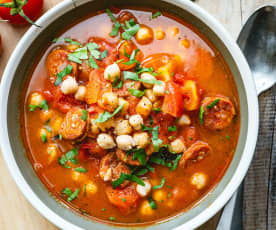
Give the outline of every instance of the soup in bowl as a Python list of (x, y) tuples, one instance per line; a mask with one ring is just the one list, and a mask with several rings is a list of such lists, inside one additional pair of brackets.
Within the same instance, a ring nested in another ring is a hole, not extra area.
[(179, 18), (168, 13), (147, 8), (120, 8), (112, 7), (98, 12), (64, 30), (53, 39), (37, 59), (24, 90), (21, 112), (21, 132), (28, 157), (37, 175), (50, 192), (66, 206), (84, 216), (101, 221), (122, 224), (148, 224), (162, 221), (190, 209), (203, 199), (219, 182), (230, 165), (238, 142), (240, 129), (240, 105), (238, 92), (232, 74), (221, 53), (197, 28)]

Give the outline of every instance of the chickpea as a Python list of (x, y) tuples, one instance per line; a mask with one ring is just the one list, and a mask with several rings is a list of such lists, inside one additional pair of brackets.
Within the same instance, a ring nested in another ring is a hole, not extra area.
[(184, 151), (185, 151), (186, 148), (184, 142), (180, 139), (179, 138), (177, 139), (172, 142), (171, 143), (171, 148), (172, 152), (176, 153), (180, 153)]
[(149, 89), (145, 90), (145, 96), (152, 102), (154, 102), (158, 99), (154, 93), (152, 89)]
[(156, 29), (155, 32), (155, 38), (158, 40), (163, 40), (164, 39), (166, 35), (164, 31), (161, 29)]
[(121, 112), (119, 113), (123, 115), (127, 114), (129, 106), (129, 102), (125, 100), (124, 99), (119, 97), (118, 102), (118, 106), (124, 105), (123, 106)]
[(149, 216), (154, 214), (155, 210), (151, 208), (151, 207), (148, 200), (144, 200), (141, 204), (140, 208), (140, 212), (142, 215)]
[(74, 78), (70, 76), (68, 78), (64, 80), (61, 84), (61, 90), (65, 95), (70, 94), (71, 94), (75, 93), (78, 89), (78, 85), (75, 78)]
[(190, 46), (190, 41), (188, 39), (184, 39), (181, 41), (181, 45), (185, 48), (189, 48)]
[(142, 44), (148, 44), (152, 42), (153, 40), (153, 36), (154, 38), (153, 32), (151, 28), (145, 25), (140, 25), (140, 29), (138, 31), (135, 36), (137, 43)]
[(110, 80), (112, 82), (117, 78), (115, 77), (120, 77), (120, 69), (117, 63), (114, 63), (106, 67), (105, 71), (104, 72), (104, 77), (106, 80)]
[(190, 125), (191, 123), (191, 121), (189, 116), (185, 114), (184, 114), (178, 119), (177, 124), (177, 125), (182, 126), (186, 125)]
[(130, 125), (128, 120), (127, 120), (120, 119), (115, 122), (115, 129), (114, 131), (116, 135), (120, 135), (129, 134), (132, 132), (132, 127)]
[(89, 180), (90, 181), (86, 182), (83, 188), (83, 191), (86, 191), (86, 193), (88, 196), (96, 194), (98, 190), (98, 187), (97, 186), (93, 181)]
[(128, 135), (121, 135), (117, 137), (116, 140), (118, 147), (119, 148), (126, 151), (132, 149), (135, 145), (135, 143), (132, 137)]
[(50, 120), (53, 116), (53, 110), (49, 109), (50, 110), (42, 110), (40, 113), (40, 117), (42, 122), (44, 123)]
[(161, 202), (166, 200), (167, 199), (167, 195), (166, 191), (165, 191), (161, 189), (157, 190), (154, 191), (152, 196), (154, 200)]
[(80, 101), (84, 101), (85, 100), (86, 92), (86, 87), (84, 86), (79, 86), (77, 92), (75, 94), (75, 99)]
[[(146, 80), (156, 80), (156, 79), (152, 74), (148, 73), (142, 73), (141, 75), (141, 79)], [(147, 88), (152, 88), (153, 86), (153, 84), (147, 83), (145, 83), (143, 82), (144, 87)]]
[(78, 182), (82, 182), (86, 180), (87, 178), (88, 177), (84, 174), (79, 172), (73, 171), (72, 170), (72, 175), (71, 176), (74, 181)]
[(151, 184), (148, 182), (150, 181), (144, 180), (144, 184), (145, 184), (144, 186), (137, 184), (136, 186), (136, 190), (138, 194), (142, 197), (145, 197), (150, 193), (151, 189)]
[(49, 156), (48, 160), (48, 164), (52, 164), (50, 163), (54, 162), (55, 158), (56, 160), (58, 156), (58, 151), (57, 146), (53, 144), (49, 144), (46, 151), (47, 151), (47, 153)]
[(149, 144), (150, 140), (149, 136), (147, 132), (143, 132), (141, 133), (135, 133), (133, 137), (134, 140), (136, 145), (138, 146), (136, 147), (143, 148), (144, 148)]
[(97, 138), (97, 142), (100, 147), (104, 149), (111, 149), (115, 147), (117, 145), (114, 142), (113, 137), (108, 134), (103, 133), (99, 134)]
[(34, 92), (36, 93), (32, 93), (30, 100), (30, 104), (33, 105), (39, 106), (39, 105), (44, 99), (44, 98), (40, 93)]
[(166, 86), (164, 82), (163, 82), (159, 85), (154, 85), (153, 88), (153, 94), (156, 96), (164, 96), (165, 94), (165, 86)]
[(150, 113), (152, 109), (152, 104), (150, 100), (146, 97), (145, 96), (143, 97), (142, 98), (138, 104), (136, 108), (136, 112), (139, 114), (143, 115), (144, 116), (148, 116)]
[(108, 110), (113, 111), (118, 107), (119, 101), (117, 94), (112, 92), (107, 92), (102, 95), (102, 103), (103, 107), (108, 108)]
[(130, 116), (129, 121), (130, 125), (136, 130), (140, 130), (141, 128), (142, 123), (143, 125), (143, 119), (141, 115), (137, 114), (135, 115)]
[(204, 173), (196, 173), (192, 175), (191, 180), (191, 184), (195, 186), (196, 186), (196, 188), (200, 190), (201, 189), (206, 185), (207, 177)]
[(169, 27), (167, 31), (167, 33), (168, 33), (170, 37), (175, 37), (179, 32), (179, 28), (175, 26), (171, 26), (173, 27)]

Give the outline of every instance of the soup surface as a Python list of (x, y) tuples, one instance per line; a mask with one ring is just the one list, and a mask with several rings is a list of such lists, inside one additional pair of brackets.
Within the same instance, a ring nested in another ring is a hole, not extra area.
[(203, 198), (220, 180), (231, 162), (238, 140), (240, 124), (239, 100), (232, 76), (220, 53), (192, 26), (166, 13), (156, 12), (149, 9), (121, 9), (114, 8), (101, 11), (69, 28), (52, 41), (35, 66), (25, 90), (22, 111), (22, 133), (29, 158), (37, 174), (50, 192), (72, 209), (86, 216), (100, 220), (122, 223), (145, 223), (160, 221), (190, 208)]

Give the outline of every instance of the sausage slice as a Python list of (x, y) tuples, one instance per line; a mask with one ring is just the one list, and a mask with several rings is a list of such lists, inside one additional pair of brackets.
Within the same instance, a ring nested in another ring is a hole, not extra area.
[(228, 98), (222, 97), (207, 97), (202, 101), (202, 105), (204, 109), (204, 113), (203, 118), (204, 122), (204, 126), (212, 130), (220, 130), (225, 128), (225, 127), (229, 126), (232, 121), (233, 118), (236, 113), (235, 108), (233, 104)]
[(60, 133), (64, 139), (70, 140), (74, 140), (83, 136), (86, 130), (87, 126), (87, 120), (89, 119), (83, 120), (83, 109), (77, 108), (72, 108), (72, 109), (68, 111), (62, 123)]
[(48, 56), (46, 62), (46, 66), (47, 72), (50, 78), (50, 80), (53, 84), (56, 80), (56, 77), (57, 73), (63, 71), (64, 68), (68, 66), (66, 65), (71, 65), (72, 67), (71, 76), (76, 76), (78, 67), (77, 63), (72, 62), (68, 60), (67, 55), (68, 57), (69, 52), (65, 50), (60, 48), (61, 49), (56, 49), (52, 51), (51, 52)]
[[(130, 169), (122, 162), (116, 157), (115, 153), (112, 153), (108, 154), (101, 159), (100, 165), (100, 169), (99, 174), (102, 179), (107, 182), (109, 181), (110, 182), (114, 181), (120, 177), (121, 173), (130, 174)], [(120, 186), (122, 188), (126, 187), (130, 182), (125, 180)]]
[(183, 154), (180, 159), (179, 165), (183, 167), (185, 167), (188, 161), (191, 160), (196, 162), (202, 160), (205, 156), (211, 152), (211, 147), (206, 143), (202, 141), (197, 141), (189, 147)]

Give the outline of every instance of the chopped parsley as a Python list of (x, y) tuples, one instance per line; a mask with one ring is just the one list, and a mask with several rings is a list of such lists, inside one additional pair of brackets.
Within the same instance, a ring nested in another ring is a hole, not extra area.
[(142, 131), (146, 131), (151, 132), (152, 131), (152, 127), (148, 127), (143, 124), (141, 124), (141, 127)]
[(67, 201), (70, 202), (75, 199), (76, 199), (80, 191), (80, 189), (78, 188), (74, 190), (76, 191), (72, 192), (71, 189), (67, 188), (66, 188), (62, 190), (62, 194), (64, 194), (68, 196)]
[(78, 63), (78, 64), (82, 64), (82, 60), (88, 59), (88, 54), (87, 47), (80, 47), (82, 48), (78, 48), (75, 52), (68, 54), (68, 60)]
[(153, 123), (153, 119), (151, 115), (149, 115), (149, 124), (152, 125)]
[(169, 126), (168, 129), (169, 132), (172, 132), (177, 131), (177, 128), (174, 124), (173, 126)]
[(52, 131), (51, 127), (50, 127), (46, 125), (45, 126), (45, 127), (48, 132), (52, 132)]
[(128, 90), (130, 94), (136, 97), (140, 98), (140, 97), (144, 96), (145, 92), (146, 91), (141, 91), (134, 88), (129, 88)]
[(89, 58), (89, 62), (90, 66), (94, 69), (99, 69), (99, 67), (93, 57), (94, 56), (90, 56)]
[(154, 201), (152, 197), (150, 197), (149, 199), (148, 197), (148, 201), (149, 203), (151, 208), (153, 209), (157, 209), (157, 205), (155, 201)]
[(134, 182), (143, 186), (145, 186), (144, 181), (135, 175), (129, 174), (121, 173), (119, 178), (116, 180), (112, 182), (112, 186), (114, 189), (118, 187), (120, 185), (126, 180)]
[(226, 139), (229, 140), (230, 140), (230, 139), (229, 135), (226, 135)]
[(190, 136), (188, 136), (189, 141), (190, 140), (192, 140), (194, 139)]
[(142, 165), (146, 165), (146, 160), (147, 162), (146, 158), (147, 156), (145, 150), (142, 148), (138, 148), (140, 149), (132, 149), (127, 152), (129, 154), (133, 153), (133, 155), (132, 159), (135, 160), (137, 159), (141, 164)]
[(132, 36), (133, 36), (137, 33), (140, 28), (139, 24), (136, 24), (134, 20), (135, 19), (130, 19), (129, 21), (125, 21), (125, 25), (121, 24), (122, 27), (124, 31), (122, 34), (122, 38), (126, 40), (130, 40)]
[(73, 40), (70, 38), (64, 38), (64, 42), (68, 43), (72, 45), (82, 46), (81, 43), (78, 42)]
[[(76, 168), (73, 170), (77, 172), (86, 173), (87, 171), (87, 169), (80, 167)], [(86, 189), (86, 184), (85, 187)]]
[(101, 57), (101, 59), (105, 59), (103, 58), (107, 57), (108, 53), (108, 50), (106, 49), (102, 52)]
[(214, 107), (215, 105), (219, 103), (220, 99), (218, 99), (220, 98), (216, 99), (205, 107), (209, 108), (207, 109), (210, 109)]
[(41, 141), (44, 143), (48, 142), (47, 141), (47, 135), (45, 131), (43, 134), (41, 134), (40, 138), (41, 136)]
[(164, 186), (165, 182), (165, 178), (163, 177), (162, 177), (160, 185), (153, 186), (152, 188), (153, 190), (162, 188)]
[(105, 122), (110, 119), (110, 118), (114, 116), (121, 111), (125, 103), (121, 105), (111, 114), (109, 112), (105, 111), (103, 113), (99, 114), (98, 118), (93, 122), (97, 123), (101, 123)]
[(176, 137), (174, 136), (169, 136), (168, 139), (170, 140), (172, 140)]
[(204, 108), (201, 104), (199, 115), (199, 120), (202, 125), (204, 125), (204, 117), (203, 119), (204, 115)]
[(154, 19), (162, 15), (163, 14), (159, 11), (154, 13), (153, 13), (150, 19)]
[(140, 74), (146, 72), (153, 73), (154, 69), (152, 67), (148, 68), (143, 68), (139, 67), (137, 70), (137, 74)]
[(115, 88), (117, 88), (118, 89), (122, 87), (123, 83), (122, 79), (121, 81), (120, 79), (117, 75), (115, 79), (112, 83), (112, 87)]
[(152, 130), (152, 142), (154, 147), (154, 151), (157, 152), (159, 151), (160, 146), (163, 142), (162, 140), (158, 138), (158, 132), (159, 126), (155, 126)]
[(126, 202), (126, 198), (122, 198), (122, 201), (125, 202)]
[(53, 38), (52, 43), (56, 43), (57, 42), (59, 38)]
[(101, 52), (99, 50), (100, 47), (95, 43), (89, 43), (86, 45), (91, 55), (92, 56), (96, 59), (98, 60), (102, 59), (99, 57), (101, 56)]
[(140, 50), (139, 49), (135, 49), (132, 53), (129, 58), (129, 61), (127, 62), (122, 63), (126, 65), (131, 65), (135, 63), (139, 63), (135, 58), (137, 54)]
[(163, 83), (162, 82), (158, 80), (153, 79), (153, 80), (144, 79), (140, 79), (137, 73), (132, 72), (128, 71), (124, 71), (123, 73), (125, 81), (126, 80), (130, 79), (131, 80), (138, 81), (150, 84), (155, 84), (159, 85)]
[(106, 211), (106, 208), (102, 208), (101, 211)]
[(106, 11), (109, 16), (114, 23), (113, 29), (112, 30), (110, 34), (110, 36), (115, 37), (113, 36), (117, 36), (119, 30), (121, 25), (120, 24), (113, 15), (109, 9), (106, 9)]
[(81, 119), (84, 121), (88, 120), (87, 119), (87, 114), (88, 114), (87, 110), (82, 110), (82, 114)]
[(37, 105), (28, 104), (30, 105), (28, 105), (29, 109), (29, 111), (33, 112), (34, 111), (35, 111), (37, 107), (40, 107), (39, 108), (44, 110), (47, 111), (48, 111), (49, 107), (47, 100), (44, 100), (40, 102), (38, 106)]
[(115, 217), (109, 217), (110, 221), (115, 221)]
[(61, 72), (57, 73), (57, 78), (55, 82), (55, 86), (58, 86), (62, 81), (65, 76), (70, 74), (72, 71), (73, 67), (71, 65), (67, 65)]
[(156, 113), (160, 113), (161, 112), (161, 108), (153, 108), (153, 111)]
[(60, 156), (58, 160), (58, 161), (60, 165), (61, 165), (65, 168), (71, 168), (70, 166), (66, 164), (68, 160), (69, 161), (73, 163), (73, 164), (77, 164), (78, 162), (76, 158), (76, 157), (78, 154), (78, 150), (77, 148), (73, 148), (60, 158)]

